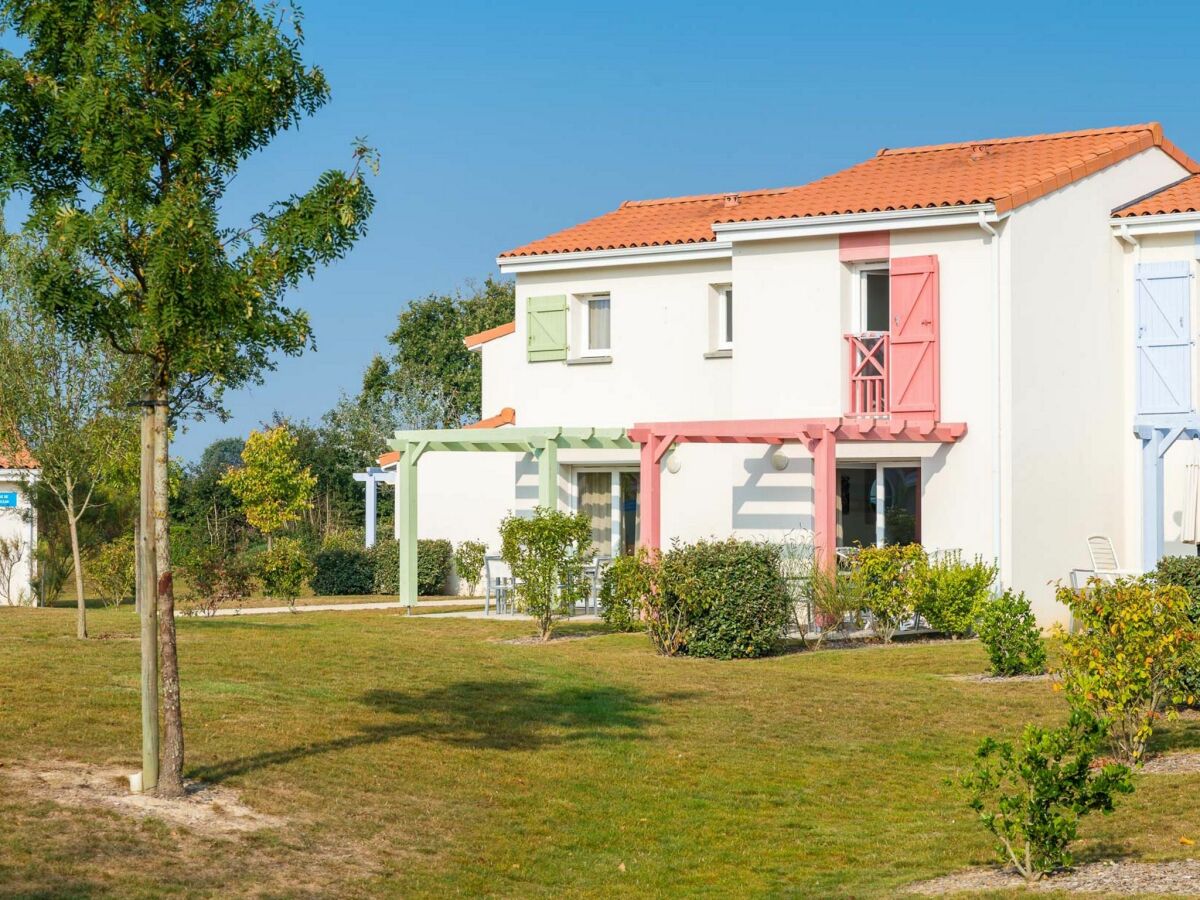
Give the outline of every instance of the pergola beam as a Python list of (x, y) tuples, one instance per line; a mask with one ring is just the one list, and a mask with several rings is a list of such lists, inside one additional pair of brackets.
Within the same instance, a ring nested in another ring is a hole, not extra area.
[(818, 558), (832, 564), (836, 553), (836, 448), (839, 441), (893, 442), (898, 441), (953, 443), (967, 433), (965, 423), (944, 423), (926, 419), (813, 418), (803, 419), (731, 420), (639, 423), (629, 430), (629, 438), (641, 444), (641, 474), (642, 545), (655, 549), (661, 548), (661, 494), (662, 458), (672, 445), (680, 443), (715, 443), (780, 445), (790, 442), (803, 443), (813, 456), (813, 496), (814, 548)]
[(399, 454), (395, 472), (396, 536), (399, 543), (399, 599), (411, 607), (417, 600), (418, 483), (418, 462), (425, 452), (508, 452), (533, 454), (538, 462), (538, 504), (557, 509), (558, 489), (558, 450), (563, 449), (623, 450), (637, 448), (622, 428), (556, 427), (511, 427), (434, 429), (398, 431), (388, 445)]

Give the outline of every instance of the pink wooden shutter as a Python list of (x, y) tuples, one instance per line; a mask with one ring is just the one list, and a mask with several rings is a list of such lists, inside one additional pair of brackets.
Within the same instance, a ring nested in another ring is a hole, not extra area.
[(889, 371), (889, 411), (894, 414), (913, 414), (938, 420), (940, 413), (939, 332), (939, 273), (937, 256), (891, 258), (890, 267), (891, 357)]

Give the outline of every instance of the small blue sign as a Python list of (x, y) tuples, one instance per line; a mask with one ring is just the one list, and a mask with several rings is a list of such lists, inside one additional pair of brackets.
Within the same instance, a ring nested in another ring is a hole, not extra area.
[(0, 508), (13, 508), (17, 507), (17, 492), (0, 492)]

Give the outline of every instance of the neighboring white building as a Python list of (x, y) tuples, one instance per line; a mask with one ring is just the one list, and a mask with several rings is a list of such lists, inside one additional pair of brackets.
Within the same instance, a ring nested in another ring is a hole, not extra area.
[[(500, 270), (516, 276), (516, 322), (466, 339), (482, 355), (484, 412), (512, 408), (516, 425), (622, 427), (679, 441), (650, 471), (637, 450), (559, 452), (558, 504), (591, 515), (600, 551), (624, 552), (650, 531), (661, 544), (709, 536), (792, 537), (839, 546), (908, 539), (998, 560), (1002, 583), (1028, 592), (1043, 623), (1064, 619), (1050, 584), (1087, 565), (1087, 536), (1107, 534), (1129, 565), (1141, 561), (1142, 452), (1134, 431), (1133, 323), (1129, 293), (1135, 256), (1178, 253), (1181, 238), (1141, 239), (1140, 249), (1123, 239), (1113, 211), (1200, 172), (1200, 168), (1150, 125), (881, 151), (863, 163), (801, 187), (626, 203), (608, 214), (499, 256)], [(420, 464), (420, 536), (496, 541), (501, 516), (537, 503), (537, 469), (531, 457), (504, 453), (428, 454)], [(836, 437), (836, 470), (823, 474), (803, 444), (704, 443), (703, 434), (732, 434), (730, 422), (758, 436), (800, 420)], [(647, 472), (661, 481), (661, 521), (647, 502)]]
[(27, 456), (13, 459), (0, 456), (0, 539), (16, 542), (19, 557), (14, 568), (8, 575), (7, 584), (0, 583), (0, 605), (32, 605), (35, 596), (37, 524), (26, 486), (37, 478), (38, 472), (34, 463)]

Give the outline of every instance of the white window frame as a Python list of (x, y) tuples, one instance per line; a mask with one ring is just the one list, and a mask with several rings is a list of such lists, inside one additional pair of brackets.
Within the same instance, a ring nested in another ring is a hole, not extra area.
[[(847, 469), (874, 470), (875, 476), (875, 546), (880, 547), (885, 546), (886, 536), (886, 487), (884, 470), (890, 468), (916, 468), (919, 473), (918, 491), (923, 490), (924, 471), (921, 459), (892, 459), (870, 460), (836, 460), (837, 468)], [(918, 503), (922, 502), (920, 497)]]
[(730, 296), (733, 291), (733, 285), (730, 283), (715, 285), (716, 299), (716, 339), (714, 345), (716, 350), (733, 350), (733, 339), (730, 335), (730, 316), (735, 299)]
[[(580, 329), (581, 339), (577, 354), (581, 357), (603, 357), (612, 356), (612, 296), (610, 292), (595, 292), (579, 296), (581, 321)], [(609, 346), (601, 348), (590, 348), (591, 339), (590, 330), (590, 305), (593, 300), (607, 299), (609, 304), (608, 310), (609, 320)]]
[(865, 272), (890, 271), (890, 261), (878, 261), (874, 262), (858, 263), (853, 266), (853, 325), (855, 333), (862, 334), (867, 332), (867, 298)]

